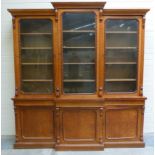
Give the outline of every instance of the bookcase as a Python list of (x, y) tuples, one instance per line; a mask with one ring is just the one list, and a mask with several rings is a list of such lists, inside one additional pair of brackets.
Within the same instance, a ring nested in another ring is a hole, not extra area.
[(146, 97), (143, 96), (143, 77), (144, 55), (144, 44), (145, 14), (150, 10), (146, 9), (104, 9), (105, 2), (52, 2), (54, 9), (8, 9), (12, 16), (13, 22), (15, 78), (15, 95), (13, 98), (15, 113), (16, 137), (15, 148), (54, 148), (57, 150), (102, 150), (108, 147), (144, 147), (143, 134), (144, 107)]

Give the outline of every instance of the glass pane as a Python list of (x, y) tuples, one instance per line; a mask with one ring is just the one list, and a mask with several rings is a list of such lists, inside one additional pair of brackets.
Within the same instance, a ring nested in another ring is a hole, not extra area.
[(136, 31), (136, 33), (138, 28), (138, 24), (137, 20), (131, 19), (108, 19), (106, 22), (106, 32), (109, 31), (126, 31), (124, 32), (131, 31), (129, 32), (133, 31)]
[(106, 46), (107, 48), (114, 47), (126, 47), (124, 48), (128, 47), (126, 48), (130, 47), (128, 48), (132, 47), (135, 48), (137, 44), (137, 34), (132, 33), (130, 34), (131, 33), (123, 34), (125, 33), (121, 33), (117, 32), (119, 33), (113, 33), (112, 35), (112, 31), (111, 33), (107, 33), (106, 36)]
[(95, 66), (94, 64), (90, 65), (92, 64), (64, 64), (64, 79), (88, 79), (88, 80), (91, 79), (95, 79)]
[(108, 92), (132, 92), (136, 91), (137, 71), (137, 63), (138, 43), (138, 21), (133, 19), (107, 19), (105, 25), (105, 91)]
[(87, 93), (85, 92), (90, 93), (94, 93), (94, 91), (96, 88), (94, 87), (96, 87), (94, 82), (65, 82), (64, 85), (64, 92), (67, 93)]
[(63, 54), (64, 58), (64, 62), (66, 63), (68, 62), (72, 62), (77, 63), (75, 62), (79, 63), (78, 62), (88, 63), (95, 62), (95, 54), (94, 49), (64, 49), (64, 53)]
[(95, 42), (95, 30), (96, 32), (95, 14), (93, 13), (64, 13), (63, 16), (63, 69), (63, 73), (64, 79), (63, 81), (64, 93), (95, 93), (96, 89), (96, 85), (95, 62), (96, 57), (95, 50), (96, 52)]
[(64, 46), (67, 47), (73, 47), (71, 46), (80, 47), (94, 47), (95, 45), (95, 36), (94, 32), (92, 33), (93, 32), (87, 33), (82, 32), (80, 33), (81, 32), (77, 33), (74, 32), (70, 33), (66, 33), (66, 31), (63, 35)]
[(136, 66), (135, 64), (129, 64), (131, 65), (126, 64), (122, 65), (123, 64), (107, 64), (106, 67), (106, 72), (105, 74), (107, 79), (116, 79), (114, 78), (118, 79), (122, 79), (127, 78), (127, 79), (132, 78), (136, 78), (136, 69), (137, 71)]
[(51, 21), (46, 19), (22, 19), (20, 22), (21, 26), (20, 27), (20, 32), (23, 33), (52, 33), (52, 26), (51, 28), (52, 24)]
[(28, 93), (51, 93), (53, 90), (53, 76), (52, 72), (53, 68), (52, 53), (52, 21), (47, 19), (22, 19), (21, 21), (20, 19), (20, 24), (21, 52), (21, 75), (22, 91)]
[(112, 50), (108, 49), (110, 50), (105, 50), (107, 51), (106, 54), (106, 58), (105, 56), (106, 62), (121, 62), (119, 61), (124, 62), (128, 62), (126, 61), (130, 62), (134, 62), (137, 58), (137, 54), (136, 50), (132, 49), (134, 50), (124, 49), (110, 49)]
[(21, 45), (22, 49), (31, 48), (35, 47), (33, 48), (38, 48), (39, 50), (39, 47), (44, 48), (44, 47), (47, 48), (51, 48), (51, 43), (52, 37), (50, 33), (50, 35), (44, 34), (39, 34), (37, 35), (33, 34), (25, 35), (27, 34), (22, 34), (21, 37)]
[(128, 82), (124, 82), (123, 81), (119, 82), (106, 82), (105, 84), (105, 88), (107, 92), (131, 92), (135, 91), (135, 87), (136, 83), (135, 81)]
[(92, 13), (64, 13), (63, 16), (63, 29), (66, 30), (94, 30), (96, 26), (95, 19), (95, 15)]

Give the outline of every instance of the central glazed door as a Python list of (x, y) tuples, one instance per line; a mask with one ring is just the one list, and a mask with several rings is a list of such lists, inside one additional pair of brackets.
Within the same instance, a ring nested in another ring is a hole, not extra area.
[(60, 61), (61, 67), (61, 92), (63, 96), (71, 96), (75, 95), (90, 96), (96, 96), (97, 92), (97, 87), (98, 83), (97, 78), (98, 75), (97, 58), (98, 49), (97, 44), (97, 24), (97, 20), (98, 12), (92, 11), (73, 11), (75, 12), (68, 11), (64, 10), (66, 11), (61, 11), (60, 17), (61, 17), (60, 23), (59, 25), (62, 31), (61, 35), (61, 39), (62, 43), (60, 46), (61, 50), (61, 63)]

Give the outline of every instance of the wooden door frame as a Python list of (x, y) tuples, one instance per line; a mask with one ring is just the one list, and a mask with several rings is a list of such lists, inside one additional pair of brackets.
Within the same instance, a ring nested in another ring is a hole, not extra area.
[(53, 88), (53, 93), (49, 94), (35, 93), (37, 94), (31, 93), (25, 93), (21, 91), (21, 56), (20, 37), (20, 23), (19, 23), (21, 19), (48, 19), (52, 21), (52, 25), (53, 41), (52, 39), (53, 51), (52, 55), (53, 63), (53, 86), (55, 89), (55, 79), (57, 79), (56, 70), (56, 61), (54, 57), (55, 56), (56, 48), (56, 41), (55, 43), (56, 36), (56, 32), (55, 19), (54, 21), (55, 17), (53, 16), (37, 16), (33, 15), (35, 16), (22, 16), (13, 18), (13, 29), (14, 47), (14, 54), (15, 72), (15, 82), (16, 90), (15, 97), (20, 97), (39, 98), (37, 97), (41, 98), (43, 97), (52, 98), (56, 95), (54, 95), (54, 90)]
[(115, 92), (117, 93), (110, 92), (108, 93), (104, 91), (104, 83), (103, 84), (103, 97), (105, 98), (109, 96), (115, 97), (120, 96), (118, 97), (129, 96), (127, 97), (134, 96), (139, 96), (140, 94), (140, 88), (142, 84), (142, 77), (141, 77), (143, 73), (143, 51), (143, 39), (141, 35), (143, 35), (142, 26), (142, 20), (143, 20), (142, 16), (132, 16), (128, 15), (126, 16), (120, 15), (116, 16), (108, 15), (104, 16), (103, 14), (103, 25), (102, 27), (103, 33), (100, 33), (103, 35), (102, 40), (100, 44), (102, 45), (103, 44), (101, 52), (102, 50), (104, 54), (104, 56), (100, 58), (103, 59), (99, 61), (103, 62), (103, 67), (104, 65), (102, 72), (103, 77), (103, 81), (105, 82), (105, 51), (105, 21), (108, 19), (134, 19), (138, 21), (138, 44), (137, 67), (137, 89), (136, 91), (132, 93), (128, 92), (123, 93)]
[[(58, 64), (59, 62), (59, 67), (58, 72), (59, 70), (59, 76), (58, 80), (59, 82), (58, 86), (60, 90), (61, 94), (61, 98), (67, 99), (76, 98), (97, 98), (98, 96), (99, 79), (99, 10), (95, 9), (60, 9), (59, 8), (58, 13), (56, 18), (58, 19), (58, 25), (59, 39), (58, 44), (59, 42), (58, 50), (59, 48), (58, 56), (59, 54), (59, 59)], [(83, 13), (88, 12), (88, 13), (92, 12), (95, 13), (96, 17), (96, 25), (97, 23), (96, 32), (96, 93), (92, 94), (86, 94), (88, 93), (82, 94), (64, 94), (63, 91), (63, 68), (62, 64), (63, 60), (63, 53), (62, 46), (63, 42), (62, 31), (62, 14), (66, 12), (74, 12)]]

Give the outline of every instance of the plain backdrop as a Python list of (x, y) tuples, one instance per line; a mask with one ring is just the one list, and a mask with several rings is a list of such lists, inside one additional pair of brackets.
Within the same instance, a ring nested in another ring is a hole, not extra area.
[[(46, 8), (52, 8), (51, 1), (53, 0), (2, 0), (1, 5), (2, 3), (1, 15), (2, 19), (1, 20), (1, 28), (2, 26), (1, 35), (1, 43), (2, 47), (1, 52), (2, 70), (1, 72), (2, 74), (1, 79), (2, 86), (1, 91), (2, 89), (1, 98), (2, 96), (1, 103), (2, 101), (1, 108), (1, 123), (2, 127), (1, 129), (2, 135), (15, 135), (15, 127), (14, 112), (13, 103), (11, 99), (15, 93), (15, 88), (14, 67), (13, 48), (12, 25), (12, 19), (10, 15), (7, 10), (9, 8)], [(132, 8), (149, 8), (151, 9), (146, 16), (145, 39), (145, 49), (144, 72), (144, 94), (147, 98), (145, 108), (144, 131), (146, 133), (153, 132), (153, 105), (154, 101), (153, 99), (154, 95), (153, 88), (154, 77), (153, 72), (153, 61), (155, 61), (154, 56), (154, 44), (153, 46), (154, 40), (154, 28), (155, 26), (153, 22), (155, 19), (153, 11), (153, 0), (106, 0), (107, 4), (106, 4), (105, 8), (121, 8), (125, 9)], [(59, 0), (54, 0), (57, 1)]]

